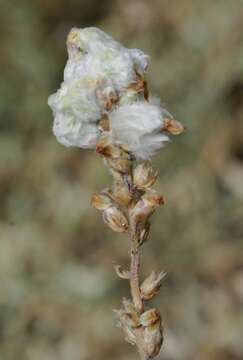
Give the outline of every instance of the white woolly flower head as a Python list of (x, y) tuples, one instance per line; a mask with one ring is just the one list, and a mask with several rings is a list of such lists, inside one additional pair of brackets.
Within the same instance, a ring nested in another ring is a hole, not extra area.
[[(68, 60), (64, 70), (64, 80), (59, 90), (48, 98), (48, 103), (52, 110), (54, 115), (53, 131), (59, 142), (66, 146), (76, 146), (82, 148), (95, 148), (102, 133), (110, 128), (109, 136), (113, 143), (124, 147), (137, 158), (144, 159), (150, 158), (153, 154), (167, 143), (169, 139), (165, 132), (175, 134), (179, 134), (183, 129), (182, 125), (174, 120), (172, 116), (159, 105), (158, 101), (149, 100), (147, 85), (144, 76), (148, 63), (149, 58), (140, 49), (128, 49), (115, 40), (111, 36), (96, 28), (91, 27), (83, 29), (72, 28), (67, 38)], [(101, 122), (104, 118), (108, 120), (109, 126), (102, 127)]]
[(70, 31), (67, 41), (68, 51), (70, 59), (82, 59), (82, 63), (85, 72), (90, 71), (97, 76), (107, 79), (113, 82), (117, 90), (121, 89), (125, 86), (129, 85), (136, 77), (136, 72), (143, 74), (147, 67), (149, 57), (140, 50), (136, 49), (126, 49), (123, 45), (116, 41), (109, 35), (97, 28), (91, 28), (80, 29), (74, 28)]
[(169, 140), (168, 136), (163, 133), (164, 127), (164, 122), (163, 109), (159, 106), (153, 104), (146, 101), (139, 101), (132, 103), (119, 106), (109, 114), (112, 135), (114, 142), (120, 144), (125, 145), (126, 148), (138, 158), (143, 159), (148, 159), (159, 149), (165, 145)]
[(84, 148), (94, 148), (98, 138), (99, 132), (97, 123), (103, 114), (107, 112), (104, 99), (101, 96), (106, 97), (108, 92), (118, 94), (124, 92), (127, 87), (136, 80), (138, 74), (143, 74), (148, 64), (148, 56), (141, 51), (136, 49), (128, 49), (124, 47), (110, 36), (97, 28), (89, 28), (81, 29), (73, 28), (70, 32), (67, 39), (67, 45), (69, 58), (65, 67), (64, 74), (64, 81), (58, 91), (49, 97), (48, 104), (52, 108), (54, 116), (54, 123), (53, 130), (59, 142), (67, 146), (76, 146)]
[(48, 103), (52, 109), (54, 114), (54, 118), (53, 131), (59, 142), (66, 146), (76, 146), (86, 148), (94, 148), (99, 134), (96, 124), (101, 115), (101, 111), (98, 103), (94, 95), (93, 88), (88, 86), (84, 89), (81, 81), (78, 79), (67, 84), (63, 83), (61, 87), (56, 94), (51, 95), (48, 100)]

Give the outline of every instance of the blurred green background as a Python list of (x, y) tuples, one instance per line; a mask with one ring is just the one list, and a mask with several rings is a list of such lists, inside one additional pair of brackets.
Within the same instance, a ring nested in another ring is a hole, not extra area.
[(187, 126), (187, 132), (174, 140), (172, 144), (158, 154), (153, 161), (160, 174), (157, 188), (166, 198), (166, 206), (159, 210), (153, 219), (152, 239), (143, 248), (143, 277), (153, 270), (166, 270), (168, 275), (154, 304), (162, 311), (165, 330), (165, 342), (159, 360), (243, 360), (243, 156), (243, 1), (239, 0), (148, 0), (0, 0), (0, 34), (1, 38), (0, 59), (1, 74), (0, 91), (0, 360), (82, 360), (105, 359), (134, 360), (138, 358), (134, 348), (124, 342), (121, 330), (116, 327), (112, 309), (120, 307), (121, 297), (130, 295), (127, 283), (117, 278), (113, 270), (113, 262), (128, 265), (128, 245), (125, 237), (113, 234), (102, 222), (100, 214), (88, 205), (91, 194), (110, 184), (111, 180), (106, 168), (94, 152), (64, 147), (58, 144), (52, 133), (52, 114), (47, 105), (47, 97), (59, 87), (67, 57), (65, 45), (66, 36), (71, 27), (97, 26), (111, 34), (127, 46), (140, 48), (152, 56), (147, 78), (151, 91), (161, 97), (162, 101), (175, 117)]

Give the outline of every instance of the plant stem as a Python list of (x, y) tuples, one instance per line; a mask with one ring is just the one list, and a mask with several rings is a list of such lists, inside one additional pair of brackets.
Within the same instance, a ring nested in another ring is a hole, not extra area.
[[(136, 231), (136, 225), (130, 220), (130, 227), (129, 231), (130, 245), (130, 254), (131, 258), (130, 271), (130, 286), (132, 299), (135, 306), (140, 313), (142, 313), (144, 309), (143, 301), (142, 301), (139, 282), (140, 258), (140, 254), (139, 250), (140, 248), (138, 239)], [(144, 343), (142, 331), (139, 327), (135, 332), (136, 338), (136, 343), (139, 354), (141, 360), (148, 360), (148, 356), (146, 351), (144, 348)]]
[[(156, 321), (147, 326), (141, 322), (141, 316), (146, 313), (143, 298), (141, 294), (139, 274), (140, 268), (140, 249), (146, 235), (149, 230), (146, 221), (157, 206), (161, 204), (161, 196), (149, 197), (142, 199), (146, 190), (138, 188), (134, 183), (134, 171), (135, 163), (134, 159), (127, 158), (127, 154), (123, 154), (120, 148), (117, 149), (113, 146), (108, 152), (104, 142), (98, 151), (108, 158), (107, 164), (114, 178), (113, 190), (106, 190), (108, 197), (108, 208), (106, 208), (107, 204), (107, 199), (104, 203), (105, 207), (104, 212), (113, 207), (117, 206), (118, 216), (112, 217), (110, 227), (116, 231), (124, 230), (123, 226), (120, 230), (121, 221), (119, 216), (124, 216), (126, 221), (126, 229), (130, 243), (130, 272), (126, 272), (125, 276), (118, 274), (120, 277), (129, 279), (130, 285), (130, 291), (133, 304), (125, 299), (123, 303), (122, 309), (118, 311), (119, 315), (120, 323), (126, 335), (126, 339), (133, 344), (136, 344), (139, 355), (141, 360), (148, 360), (154, 358), (159, 352), (162, 342), (162, 332), (160, 315), (157, 315)], [(115, 204), (110, 205), (111, 198)], [(155, 327), (151, 328), (151, 324)]]
[(139, 279), (140, 259), (139, 246), (137, 237), (136, 232), (135, 226), (132, 222), (130, 225), (130, 230), (129, 234), (130, 238), (130, 254), (131, 258), (130, 273), (130, 285), (132, 298), (135, 306), (139, 312), (143, 312), (143, 302), (141, 296), (139, 284)]

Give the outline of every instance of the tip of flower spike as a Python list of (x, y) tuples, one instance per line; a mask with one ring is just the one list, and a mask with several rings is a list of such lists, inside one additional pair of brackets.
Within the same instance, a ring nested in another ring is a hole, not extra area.
[(70, 59), (71, 58), (76, 58), (81, 54), (84, 52), (84, 45), (80, 37), (80, 29), (79, 29), (75, 27), (71, 29), (67, 37), (67, 47)]
[(71, 43), (75, 43), (76, 42), (79, 35), (79, 29), (75, 27), (73, 27), (70, 31), (67, 37), (67, 42)]

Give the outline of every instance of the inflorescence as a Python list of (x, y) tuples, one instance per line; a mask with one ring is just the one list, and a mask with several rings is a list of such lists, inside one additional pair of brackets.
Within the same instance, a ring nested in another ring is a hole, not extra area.
[(116, 311), (119, 325), (123, 328), (127, 341), (137, 346), (141, 359), (145, 360), (154, 358), (159, 353), (163, 340), (163, 332), (160, 312), (154, 308), (149, 308), (147, 304), (159, 291), (165, 273), (153, 271), (141, 284), (139, 279), (140, 259), (140, 248), (148, 238), (150, 230), (150, 219), (155, 210), (164, 203), (164, 198), (151, 188), (157, 179), (157, 173), (152, 168), (149, 160), (161, 148), (169, 142), (169, 134), (178, 135), (184, 130), (183, 126), (166, 110), (161, 106), (158, 100), (150, 96), (145, 78), (145, 73), (148, 66), (149, 57), (138, 49), (127, 49), (107, 34), (96, 28), (87, 28), (83, 29), (73, 28), (67, 38), (68, 59), (64, 72), (64, 80), (59, 90), (49, 97), (48, 102), (53, 111), (54, 117), (53, 131), (59, 142), (66, 146), (94, 149), (104, 160), (114, 179), (113, 187), (105, 189), (99, 193), (92, 196), (91, 204), (101, 212), (104, 222), (114, 231), (128, 234), (130, 241), (130, 251), (131, 263), (129, 271), (119, 266), (114, 267), (118, 276), (130, 281), (131, 300), (123, 299), (121, 309)]

